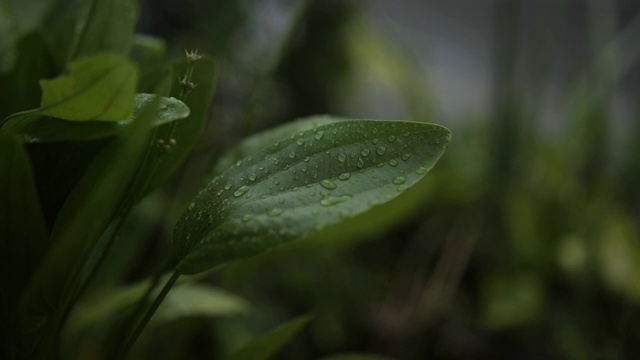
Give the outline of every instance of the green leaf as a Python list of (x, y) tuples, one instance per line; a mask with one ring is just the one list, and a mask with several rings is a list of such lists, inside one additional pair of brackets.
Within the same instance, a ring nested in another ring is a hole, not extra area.
[(6, 117), (16, 112), (38, 107), (41, 94), (41, 90), (38, 84), (40, 79), (51, 77), (58, 73), (55, 69), (51, 58), (52, 54), (45, 41), (40, 33), (31, 33), (20, 40), (17, 46), (17, 57), (16, 64), (10, 72), (0, 76), (0, 118), (0, 122)]
[(343, 221), (391, 200), (416, 183), (432, 168), (444, 151), (451, 137), (450, 131), (438, 125), (396, 121), (351, 120), (332, 123), (296, 133), (282, 139), (236, 163), (210, 182), (197, 196), (179, 220), (174, 230), (174, 247), (180, 260), (177, 270), (186, 274), (199, 272), (225, 262), (263, 253)]
[[(114, 136), (126, 130), (129, 125), (139, 116), (143, 108), (153, 100), (156, 95), (150, 94), (135, 94), (133, 115), (128, 119), (116, 122), (89, 121), (85, 122), (75, 122), (47, 117), (35, 116), (14, 117), (4, 124), (3, 129), (19, 134), (24, 141), (29, 143), (40, 142), (67, 141), (84, 141), (101, 139)], [(189, 116), (189, 109), (184, 103), (174, 98), (160, 97), (159, 104), (153, 119), (153, 126), (160, 126)]]
[(244, 139), (236, 146), (232, 148), (223, 155), (217, 163), (213, 172), (216, 176), (238, 161), (255, 153), (265, 147), (289, 135), (308, 130), (334, 122), (345, 120), (339, 118), (323, 115), (318, 116), (312, 116), (295, 120), (295, 121), (252, 135)]
[(88, 120), (119, 121), (127, 118), (132, 114), (133, 102), (137, 80), (137, 70), (134, 65), (124, 58), (113, 54), (106, 53), (100, 55), (80, 59), (70, 64), (69, 75), (64, 75), (51, 80), (42, 80), (40, 84), (43, 92), (41, 104), (38, 114), (69, 120), (83, 121)]
[(185, 317), (204, 316), (228, 316), (246, 314), (250, 308), (249, 303), (237, 296), (220, 289), (202, 285), (184, 285), (175, 288), (169, 293), (160, 306), (152, 319), (149, 325), (157, 325)]
[[(149, 324), (158, 325), (187, 316), (232, 316), (247, 313), (251, 305), (244, 299), (223, 290), (204, 285), (190, 284), (186, 284), (174, 287), (169, 293)], [(129, 286), (106, 290), (89, 297), (77, 305), (74, 309), (69, 319), (66, 331), (70, 334), (79, 334), (93, 326), (102, 326), (106, 323), (127, 315), (140, 298), (144, 295), (149, 285), (147, 281)]]
[(15, 22), (16, 29), (15, 30), (19, 37), (38, 28), (41, 24), (45, 16), (55, 2), (54, 0), (31, 0), (26, 2), (21, 0), (0, 0), (0, 8), (3, 4), (12, 16)]
[(75, 36), (70, 56), (71, 60), (104, 52), (112, 52), (126, 57), (129, 53), (133, 36), (136, 14), (134, 0), (90, 0), (85, 2), (86, 5), (81, 8), (76, 26)]
[[(39, 204), (33, 173), (27, 152), (16, 137), (8, 133), (0, 131), (0, 187), (0, 298), (1, 304), (0, 313), (3, 320), (0, 326), (0, 340), (8, 340), (12, 333), (15, 337), (15, 331), (11, 328), (15, 320), (15, 308), (22, 291), (32, 274), (35, 266), (42, 257), (46, 248), (48, 236)], [(1, 351), (9, 351), (4, 347)]]
[(285, 346), (298, 333), (303, 329), (312, 318), (309, 316), (302, 316), (289, 321), (281, 325), (252, 341), (240, 350), (230, 356), (228, 360), (265, 360), (270, 358)]
[(33, 323), (32, 314), (48, 314), (64, 312), (64, 306), (74, 299), (80, 280), (80, 271), (91, 254), (97, 242), (110, 224), (118, 215), (122, 203), (126, 201), (126, 195), (137, 171), (144, 152), (148, 145), (148, 135), (157, 103), (152, 102), (145, 107), (137, 121), (126, 131), (106, 145), (92, 162), (66, 200), (56, 219), (51, 236), (51, 248), (28, 287), (23, 306), (24, 325), (28, 327)]
[(17, 42), (17, 33), (15, 28), (16, 26), (13, 19), (4, 2), (0, 2), (0, 74), (10, 71), (14, 66), (16, 55), (15, 46)]

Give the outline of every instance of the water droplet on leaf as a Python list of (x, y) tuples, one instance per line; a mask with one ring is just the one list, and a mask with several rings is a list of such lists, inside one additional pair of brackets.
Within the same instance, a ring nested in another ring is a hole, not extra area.
[(236, 197), (239, 197), (245, 194), (249, 191), (250, 187), (248, 186), (243, 186), (239, 188), (234, 192), (234, 196)]
[(320, 185), (329, 190), (332, 190), (336, 188), (337, 187), (335, 183), (330, 180), (326, 179), (324, 179), (320, 181)]
[(401, 176), (394, 178), (393, 183), (396, 185), (400, 185), (405, 183), (406, 182), (406, 178)]

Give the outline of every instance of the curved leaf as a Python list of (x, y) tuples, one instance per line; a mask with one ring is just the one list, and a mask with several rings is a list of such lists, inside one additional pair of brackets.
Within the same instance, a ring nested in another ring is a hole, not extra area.
[(19, 117), (29, 117), (39, 115), (47, 116), (74, 121), (99, 120), (106, 121), (120, 121), (131, 116), (138, 74), (136, 67), (128, 59), (112, 54), (106, 53), (99, 55), (80, 59), (70, 64), (69, 74), (60, 76), (50, 80), (41, 80), (40, 85), (43, 92), (40, 108), (11, 115), (6, 121)]
[[(133, 114), (129, 119), (116, 122), (93, 121), (81, 122), (75, 122), (47, 117), (37, 116), (31, 116), (15, 117), (9, 120), (4, 124), (3, 129), (19, 134), (23, 141), (30, 143), (41, 142), (66, 141), (84, 141), (101, 139), (114, 136), (124, 131), (140, 114), (144, 106), (154, 100), (155, 95), (142, 93), (135, 96)], [(153, 126), (159, 126), (174, 121), (185, 118), (189, 116), (189, 108), (177, 98), (160, 97), (159, 104), (153, 119)]]
[(291, 135), (236, 163), (210, 182), (197, 196), (179, 220), (174, 230), (174, 247), (180, 260), (177, 270), (186, 274), (195, 273), (225, 262), (265, 252), (362, 213), (397, 196), (421, 179), (434, 165), (442, 154), (451, 137), (450, 131), (442, 126), (412, 122), (364, 120), (352, 120), (331, 123)]

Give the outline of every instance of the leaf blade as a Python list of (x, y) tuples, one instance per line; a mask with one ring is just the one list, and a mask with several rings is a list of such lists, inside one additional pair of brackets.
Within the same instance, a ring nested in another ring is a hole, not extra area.
[(137, 82), (138, 72), (134, 65), (124, 58), (110, 53), (105, 53), (98, 55), (80, 59), (70, 64), (69, 74), (60, 76), (50, 80), (41, 80), (40, 84), (43, 92), (41, 104), (38, 114), (74, 121), (98, 120), (107, 121), (118, 121), (128, 118), (132, 113), (135, 90)]
[(422, 178), (433, 166), (442, 154), (451, 138), (450, 130), (437, 125), (410, 122), (363, 120), (349, 120), (326, 124), (285, 138), (238, 162), (210, 182), (198, 195), (176, 225), (174, 232), (174, 247), (179, 258), (178, 271), (187, 274), (201, 271), (218, 264), (268, 251), (364, 212), (373, 207), (391, 200)]

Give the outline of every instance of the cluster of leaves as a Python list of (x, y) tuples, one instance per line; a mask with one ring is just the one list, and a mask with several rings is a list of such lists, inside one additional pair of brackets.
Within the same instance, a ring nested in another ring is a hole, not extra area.
[[(9, 27), (1, 32), (0, 76), (3, 86), (0, 103), (0, 253), (2, 293), (2, 358), (55, 358), (61, 355), (61, 332), (77, 332), (110, 319), (104, 330), (106, 356), (124, 357), (181, 274), (197, 274), (230, 261), (266, 252), (353, 218), (392, 200), (418, 182), (439, 159), (452, 135), (442, 126), (414, 122), (355, 120), (320, 117), (304, 119), (247, 139), (223, 157), (207, 186), (196, 197), (175, 226), (173, 241), (178, 260), (175, 271), (159, 294), (155, 285), (164, 279), (159, 275), (148, 282), (122, 289), (90, 305), (77, 304), (91, 284), (116, 238), (120, 236), (133, 207), (172, 175), (191, 152), (203, 128), (214, 85), (215, 69), (212, 60), (190, 52), (183, 61), (165, 62), (163, 42), (133, 33), (136, 11), (133, 0), (91, 0), (77, 11), (53, 1), (36, 1), (26, 10), (16, 1), (0, 1), (0, 24)], [(178, 287), (153, 319), (159, 322), (186, 315), (241, 311), (245, 306), (242, 301), (204, 285), (191, 284)], [(231, 356), (235, 360), (268, 358), (310, 320), (305, 316), (283, 325)], [(188, 284), (198, 276), (181, 279)], [(153, 294), (157, 299), (145, 310)]]

